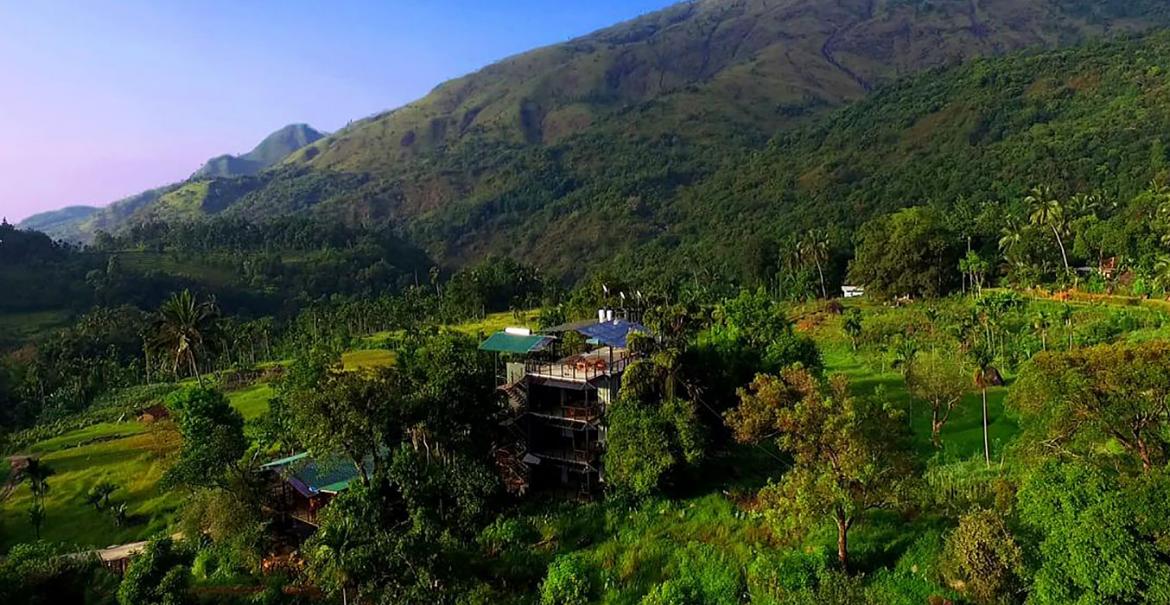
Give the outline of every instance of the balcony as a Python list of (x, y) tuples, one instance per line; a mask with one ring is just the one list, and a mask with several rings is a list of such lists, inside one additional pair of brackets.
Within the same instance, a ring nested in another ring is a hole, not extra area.
[(525, 361), (525, 373), (530, 376), (579, 383), (587, 383), (599, 378), (620, 375), (634, 359), (626, 349), (613, 349), (612, 356), (609, 349), (603, 348), (584, 354), (570, 356), (553, 362), (532, 360)]

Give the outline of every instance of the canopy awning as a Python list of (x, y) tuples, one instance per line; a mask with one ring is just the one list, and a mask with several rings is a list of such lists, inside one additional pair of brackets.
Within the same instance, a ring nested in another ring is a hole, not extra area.
[(527, 354), (543, 350), (554, 342), (555, 338), (543, 335), (521, 335), (504, 332), (498, 332), (493, 334), (479, 345), (480, 350), (502, 353)]

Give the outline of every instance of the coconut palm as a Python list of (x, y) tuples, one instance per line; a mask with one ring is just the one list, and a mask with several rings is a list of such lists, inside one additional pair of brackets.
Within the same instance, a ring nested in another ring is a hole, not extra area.
[(1042, 342), (1042, 350), (1047, 351), (1047, 339), (1048, 333), (1052, 326), (1052, 316), (1046, 311), (1040, 310), (1032, 317), (1032, 326), (1035, 332), (1039, 335)]
[(975, 367), (973, 382), (976, 388), (980, 389), (982, 397), (982, 421), (985, 461), (986, 466), (990, 467), (990, 451), (989, 446), (987, 390), (998, 382), (999, 372), (993, 365), (994, 357), (989, 346), (976, 346), (971, 349), (969, 354), (972, 362)]
[(1064, 234), (1067, 228), (1067, 220), (1066, 205), (1058, 199), (1050, 188), (1042, 186), (1033, 189), (1025, 199), (1031, 211), (1030, 222), (1037, 227), (1050, 229), (1053, 233), (1060, 251), (1066, 275), (1071, 272), (1067, 254), (1063, 241)]
[(806, 261), (814, 264), (818, 272), (822, 298), (828, 299), (823, 269), (823, 265), (829, 258), (829, 237), (825, 231), (812, 229), (808, 231), (798, 244), (798, 249), (801, 255)]
[(55, 473), (52, 468), (38, 459), (34, 458), (28, 460), (28, 465), (22, 472), (23, 476), (28, 482), (33, 499), (28, 512), (30, 520), (33, 526), (35, 536), (39, 541), (41, 534), (41, 530), (45, 517), (44, 499), (50, 487), (47, 480)]
[(203, 382), (199, 367), (199, 357), (218, 344), (221, 336), (219, 309), (212, 299), (200, 302), (188, 289), (174, 295), (160, 306), (152, 325), (151, 336), (151, 347), (173, 360), (172, 371), (177, 375), (181, 366), (185, 364), (202, 388)]

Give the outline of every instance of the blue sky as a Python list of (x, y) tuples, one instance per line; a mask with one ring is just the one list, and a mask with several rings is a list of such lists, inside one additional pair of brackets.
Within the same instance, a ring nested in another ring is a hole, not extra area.
[(568, 39), (671, 4), (671, 0), (445, 0), (308, 2), (299, 0), (109, 1), (0, 0), (0, 213), (13, 222), (40, 211), (76, 204), (101, 204), (186, 177), (210, 156), (247, 151), (266, 134), (288, 123), (303, 122), (330, 132), (355, 119), (410, 102), (442, 82), (518, 52)]

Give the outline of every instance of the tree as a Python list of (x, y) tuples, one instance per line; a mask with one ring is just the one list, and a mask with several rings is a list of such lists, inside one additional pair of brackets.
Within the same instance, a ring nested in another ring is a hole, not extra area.
[(203, 382), (199, 367), (200, 358), (208, 349), (216, 346), (220, 338), (220, 312), (214, 300), (199, 301), (189, 290), (183, 290), (166, 301), (161, 305), (152, 324), (150, 344), (153, 349), (162, 353), (173, 360), (172, 370), (177, 376), (181, 365), (185, 364), (202, 388)]
[(1050, 314), (1044, 310), (1040, 310), (1032, 317), (1032, 328), (1040, 337), (1043, 351), (1048, 351), (1047, 342), (1048, 333), (1052, 326), (1052, 318)]
[(943, 557), (947, 574), (953, 582), (961, 583), (961, 591), (978, 604), (1011, 603), (1022, 589), (1022, 578), (1025, 571), (1023, 550), (1017, 543), (1005, 521), (997, 512), (989, 510), (976, 510), (960, 517), (958, 527), (947, 536)]
[(1068, 227), (1065, 204), (1058, 199), (1050, 187), (1040, 186), (1032, 189), (1024, 201), (1030, 209), (1030, 223), (1036, 227), (1050, 229), (1059, 248), (1066, 276), (1071, 273), (1069, 262), (1063, 239)]
[(248, 441), (243, 432), (244, 421), (242, 416), (219, 391), (196, 387), (181, 390), (168, 397), (166, 404), (174, 415), (182, 441), (177, 461), (167, 472), (164, 479), (168, 484), (195, 487), (223, 486), (226, 482), (225, 475), (229, 470), (236, 469), (248, 446)]
[(959, 270), (964, 276), (964, 282), (970, 285), (972, 293), (978, 296), (982, 295), (982, 292), (984, 280), (990, 268), (990, 264), (977, 253), (973, 251), (969, 250), (963, 258), (959, 262)]
[(107, 481), (100, 481), (89, 490), (86, 497), (87, 503), (91, 504), (99, 511), (109, 507), (109, 496), (119, 488), (114, 483)]
[(954, 270), (959, 260), (959, 251), (955, 244), (955, 239), (936, 210), (928, 207), (913, 207), (875, 219), (863, 225), (856, 235), (855, 256), (849, 267), (849, 279), (865, 286), (867, 294), (886, 299), (902, 296), (926, 297), (930, 298), (944, 295), (955, 289), (957, 279)]
[(288, 428), (300, 443), (316, 456), (327, 456), (336, 452), (342, 453), (355, 468), (361, 481), (368, 484), (372, 473), (384, 467), (387, 453), (384, 448), (402, 438), (406, 394), (400, 371), (394, 367), (357, 371), (345, 371), (336, 357), (311, 355), (295, 360), (279, 388), (282, 410), (286, 411)]
[(190, 579), (189, 556), (179, 550), (169, 538), (160, 538), (150, 542), (141, 553), (132, 559), (118, 591), (118, 601), (120, 605), (180, 605), (191, 602), (188, 590)]
[(829, 257), (830, 244), (827, 232), (813, 229), (808, 231), (798, 243), (798, 252), (805, 261), (814, 265), (817, 270), (822, 298), (828, 299), (823, 267)]
[(1148, 342), (1134, 345), (1124, 343), (1060, 352), (1040, 353), (1023, 368), (1009, 398), (1009, 403), (1019, 412), (1026, 443), (1036, 452), (1084, 460), (1098, 460), (1110, 466), (1139, 467), (1144, 474), (1164, 467), (1170, 448), (1170, 371), (1170, 342)]
[(669, 372), (652, 361), (642, 360), (629, 365), (623, 376), (620, 399), (608, 409), (607, 445), (604, 460), (609, 485), (620, 494), (642, 498), (659, 489), (672, 471), (699, 461), (703, 453), (702, 433), (694, 404), (666, 394)]
[(43, 462), (38, 458), (29, 458), (26, 468), (22, 472), (24, 479), (28, 481), (29, 487), (32, 494), (32, 501), (28, 512), (30, 521), (33, 526), (36, 538), (40, 539), (41, 531), (45, 518), (44, 499), (50, 489), (48, 480), (55, 472), (49, 465)]
[(757, 443), (774, 440), (781, 450), (793, 457), (792, 467), (778, 483), (770, 483), (759, 495), (769, 518), (779, 525), (779, 531), (796, 534), (808, 529), (827, 516), (836, 524), (838, 535), (838, 558), (842, 567), (848, 569), (848, 532), (871, 510), (898, 505), (914, 469), (909, 432), (901, 413), (881, 401), (850, 396), (845, 379), (836, 376), (827, 389), (804, 368), (792, 367), (777, 375), (760, 375), (746, 388), (740, 390), (741, 404), (726, 415), (726, 422), (739, 443)]
[(985, 457), (985, 464), (990, 468), (989, 425), (987, 395), (988, 388), (996, 384), (999, 376), (999, 371), (993, 366), (994, 358), (990, 348), (985, 345), (972, 348), (969, 353), (974, 367), (973, 385), (980, 390), (982, 402), (982, 419), (983, 441)]
[(863, 331), (862, 314), (859, 309), (851, 309), (844, 317), (842, 323), (842, 330), (849, 336), (853, 350), (857, 352), (858, 346), (858, 342)]
[(1037, 605), (1053, 605), (1069, 603), (1170, 603), (1170, 567), (1166, 563), (1165, 537), (1170, 510), (1168, 506), (1166, 476), (1144, 477), (1132, 482), (1122, 482), (1115, 473), (1079, 463), (1061, 463), (1049, 462), (1032, 472), (1021, 486), (1017, 496), (1019, 515), (1025, 527), (1039, 537), (1039, 567), (1035, 573), (1028, 601)]
[(935, 448), (942, 449), (941, 431), (949, 419), (956, 406), (960, 403), (965, 392), (965, 378), (959, 364), (944, 356), (935, 354), (924, 362), (910, 365), (906, 375), (906, 382), (911, 396), (926, 402), (931, 410), (931, 439)]

